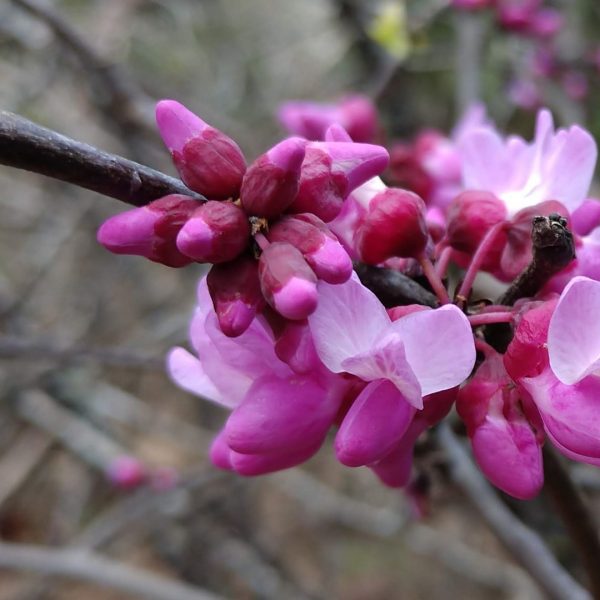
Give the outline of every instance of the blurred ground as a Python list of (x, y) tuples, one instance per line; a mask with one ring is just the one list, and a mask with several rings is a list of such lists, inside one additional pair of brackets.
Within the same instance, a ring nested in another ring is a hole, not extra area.
[[(124, 208), (119, 202), (23, 172), (0, 168), (0, 537), (5, 541), (51, 546), (91, 547), (122, 563), (183, 580), (230, 598), (411, 599), (536, 597), (529, 583), (446, 480), (435, 452), (426, 452), (423, 467), (431, 476), (431, 518), (412, 524), (407, 503), (400, 493), (384, 489), (367, 470), (349, 470), (336, 464), (329, 446), (304, 468), (251, 481), (220, 474), (207, 464), (206, 447), (225, 416), (220, 411), (177, 389), (165, 376), (161, 359), (172, 345), (184, 343), (201, 267), (172, 270), (137, 258), (112, 256), (95, 242), (95, 231), (104, 218)], [(174, 172), (151, 124), (152, 101), (172, 96), (237, 139), (252, 158), (278, 137), (273, 114), (280, 100), (301, 97), (330, 99), (368, 79), (356, 45), (356, 32), (339, 14), (344, 2), (276, 0), (174, 0), (66, 0), (50, 3), (108, 63), (119, 65), (134, 90), (135, 126), (126, 114), (131, 107), (113, 103), (100, 75), (41, 21), (10, 0), (0, 4), (0, 106), (91, 144), (141, 161), (169, 173)], [(117, 599), (124, 595), (106, 588), (0, 569), (0, 599)], [(177, 470), (180, 484), (165, 492), (145, 487), (130, 493), (113, 490), (103, 472), (118, 454), (134, 455), (151, 467)], [(447, 107), (429, 107), (439, 121), (449, 118)], [(407, 106), (418, 104), (414, 96), (407, 99)]]

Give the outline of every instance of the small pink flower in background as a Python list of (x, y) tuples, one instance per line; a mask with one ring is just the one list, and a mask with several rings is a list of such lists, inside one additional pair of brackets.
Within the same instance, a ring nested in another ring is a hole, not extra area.
[(116, 458), (108, 467), (107, 472), (107, 479), (117, 488), (126, 491), (132, 490), (140, 486), (146, 482), (148, 476), (148, 472), (144, 464), (137, 458), (133, 456), (124, 455)]
[(327, 129), (333, 124), (337, 124), (344, 128), (354, 142), (364, 142), (369, 143), (374, 141), (377, 133), (378, 126), (377, 111), (371, 100), (366, 96), (354, 94), (346, 97), (336, 103), (329, 104), (306, 101), (289, 101), (282, 104), (279, 109), (278, 114), (279, 121), (289, 132), (315, 141), (324, 140)]
[(508, 96), (514, 105), (524, 110), (531, 111), (538, 109), (542, 104), (542, 97), (537, 85), (536, 82), (530, 79), (515, 79), (510, 85), (508, 91)]
[(561, 79), (561, 83), (566, 94), (572, 99), (578, 101), (582, 101), (588, 96), (589, 90), (589, 85), (587, 77), (582, 71), (570, 70), (565, 73)]

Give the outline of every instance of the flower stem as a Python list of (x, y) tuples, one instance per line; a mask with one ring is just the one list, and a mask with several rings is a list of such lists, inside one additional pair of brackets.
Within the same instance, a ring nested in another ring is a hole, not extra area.
[(472, 327), (476, 327), (478, 326), (499, 323), (511, 323), (514, 317), (511, 311), (500, 311), (498, 312), (487, 312), (469, 316), (468, 319)]
[(485, 235), (476, 251), (466, 272), (464, 278), (456, 296), (456, 302), (459, 307), (463, 307), (467, 302), (475, 279), (485, 259), (495, 242), (498, 235), (506, 226), (506, 222), (503, 221), (493, 226)]
[(453, 247), (447, 246), (441, 251), (440, 255), (435, 264), (435, 269), (440, 279), (444, 280), (449, 265), (453, 250)]
[(418, 259), (424, 274), (441, 304), (447, 304), (451, 302), (447, 291), (440, 277), (436, 271), (430, 259), (426, 256), (423, 253)]

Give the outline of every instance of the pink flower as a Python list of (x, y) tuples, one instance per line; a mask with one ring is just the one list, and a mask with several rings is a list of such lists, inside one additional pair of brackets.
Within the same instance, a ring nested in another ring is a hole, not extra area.
[(340, 461), (349, 465), (369, 464), (384, 458), (400, 440), (409, 427), (416, 410), (423, 410), (423, 397), (456, 386), (468, 376), (474, 366), (475, 352), (471, 329), (465, 316), (457, 307), (450, 305), (435, 310), (427, 309), (409, 314), (393, 322), (378, 299), (354, 277), (338, 287), (320, 282), (319, 287), (320, 300), (316, 311), (308, 318), (318, 356), (329, 370), (335, 373), (349, 373), (368, 383), (351, 406), (342, 423), (336, 439), (336, 452)]
[(310, 140), (324, 140), (327, 129), (334, 124), (342, 126), (348, 133), (351, 139), (357, 142), (373, 142), (377, 132), (377, 114), (375, 106), (369, 98), (358, 94), (354, 94), (344, 98), (337, 103), (329, 104), (304, 101), (290, 101), (282, 104), (278, 112), (278, 117), (283, 126), (292, 133), (306, 138)]
[(254, 475), (292, 466), (310, 458), (319, 448), (334, 421), (348, 387), (346, 380), (328, 372), (315, 357), (308, 374), (299, 374), (277, 356), (275, 340), (270, 329), (258, 320), (254, 319), (245, 332), (236, 338), (229, 338), (221, 332), (211, 301), (205, 278), (199, 284), (198, 296), (199, 304), (191, 325), (190, 336), (197, 357), (182, 348), (174, 348), (168, 356), (168, 370), (174, 381), (183, 388), (232, 410), (225, 427), (213, 444), (211, 455), (216, 465), (246, 475)]
[(566, 129), (555, 131), (551, 114), (545, 109), (538, 113), (534, 140), (530, 143), (515, 135), (504, 139), (491, 127), (479, 127), (464, 136), (459, 145), (463, 169), (463, 185), (467, 189), (491, 191), (504, 202), (510, 215), (524, 208), (549, 200), (559, 201), (570, 211), (575, 210), (586, 198), (593, 174), (597, 153), (596, 144), (589, 133), (576, 125)]

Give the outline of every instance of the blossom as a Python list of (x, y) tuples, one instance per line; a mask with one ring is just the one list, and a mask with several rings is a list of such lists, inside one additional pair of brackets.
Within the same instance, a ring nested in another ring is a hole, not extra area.
[(224, 429), (213, 444), (211, 455), (216, 465), (246, 475), (254, 475), (292, 466), (310, 458), (320, 447), (334, 421), (349, 385), (343, 378), (330, 374), (315, 357), (309, 358), (310, 368), (308, 373), (299, 373), (278, 357), (276, 344), (271, 328), (255, 318), (244, 333), (235, 338), (229, 338), (221, 332), (208, 290), (206, 279), (202, 278), (198, 290), (198, 306), (190, 328), (191, 342), (197, 357), (182, 348), (175, 348), (170, 352), (167, 362), (169, 372), (174, 381), (184, 389), (232, 410)]
[(483, 190), (493, 193), (505, 203), (508, 213), (512, 216), (520, 210), (552, 199), (561, 203), (571, 212), (578, 208), (587, 196), (592, 178), (597, 156), (596, 144), (588, 132), (576, 125), (566, 129), (554, 130), (553, 120), (549, 111), (543, 109), (538, 113), (534, 140), (530, 143), (517, 136), (510, 136), (504, 140), (492, 126), (475, 128), (465, 135), (459, 143), (462, 166), (464, 189)]
[(372, 463), (385, 457), (398, 443), (409, 426), (416, 411), (424, 408), (423, 397), (458, 385), (468, 376), (474, 366), (475, 352), (470, 326), (464, 314), (455, 306), (446, 306), (435, 310), (425, 309), (404, 316), (393, 322), (375, 295), (364, 287), (355, 275), (343, 285), (333, 286), (320, 282), (319, 287), (320, 299), (317, 310), (308, 318), (317, 354), (328, 369), (335, 373), (349, 373), (368, 383), (346, 414), (336, 438), (336, 450), (339, 461), (352, 466)]

